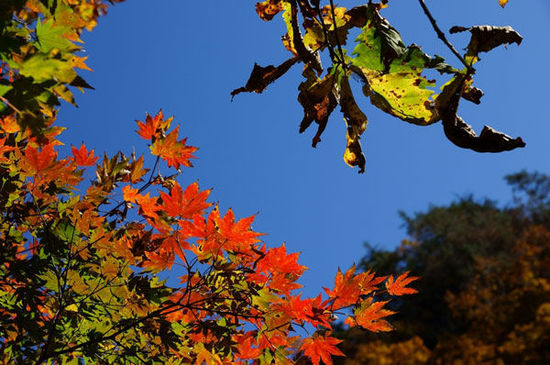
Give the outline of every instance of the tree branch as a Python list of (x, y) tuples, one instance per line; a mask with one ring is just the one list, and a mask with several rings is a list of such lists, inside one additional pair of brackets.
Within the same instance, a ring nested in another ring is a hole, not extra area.
[(443, 42), (451, 51), (466, 67), (469, 73), (471, 74), (475, 73), (475, 69), (469, 64), (466, 61), (459, 53), (456, 49), (447, 39), (445, 35), (438, 26), (435, 19), (431, 14), (424, 1), (425, 0), (418, 0), (424, 12), (428, 18), (437, 35)]
[(347, 71), (347, 65), (345, 61), (343, 50), (338, 36), (338, 30), (336, 20), (335, 9), (334, 5), (333, 0), (330, 0), (331, 12), (332, 17), (334, 25), (334, 35), (337, 45), (338, 50), (340, 54), (340, 60), (345, 71), (346, 69)]

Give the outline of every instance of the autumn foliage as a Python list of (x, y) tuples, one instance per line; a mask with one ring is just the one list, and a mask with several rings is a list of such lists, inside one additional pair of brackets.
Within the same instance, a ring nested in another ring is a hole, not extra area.
[[(75, 103), (69, 86), (90, 87), (74, 70), (85, 67), (85, 59), (76, 55), (82, 29), (92, 29), (107, 7), (105, 2), (77, 0), (43, 1), (5, 1), (0, 8), (2, 27), (0, 102), (0, 363), (116, 363), (203, 364), (242, 363), (285, 364), (304, 359), (314, 364), (332, 364), (332, 356), (343, 356), (332, 333), (332, 323), (338, 314), (350, 325), (374, 332), (392, 330), (386, 318), (395, 313), (385, 308), (392, 297), (415, 292), (406, 286), (416, 278), (404, 275), (387, 279), (370, 272), (355, 273), (355, 267), (337, 274), (333, 287), (313, 298), (302, 298), (297, 281), (307, 268), (299, 263), (297, 253), (288, 253), (285, 246), (273, 247), (260, 242), (261, 233), (253, 231), (254, 216), (238, 219), (232, 210), (222, 211), (208, 200), (211, 191), (200, 188), (197, 182), (182, 183), (179, 177), (184, 167), (191, 167), (196, 147), (190, 146), (161, 111), (138, 122), (137, 133), (148, 143), (153, 158), (119, 153), (101, 158), (87, 145), (66, 147), (57, 139), (62, 129), (54, 124), (60, 98)], [(96, 173), (90, 183), (83, 179)]]
[[(457, 58), (457, 66), (438, 55), (427, 55), (417, 43), (406, 46), (401, 35), (383, 15), (386, 7), (399, 6), (397, 1), (368, 1), (348, 9), (332, 1), (308, 0), (266, 0), (256, 4), (256, 12), (263, 21), (273, 21), (279, 14), (286, 31), (281, 37), (284, 48), (290, 53), (289, 58), (277, 65), (262, 66), (255, 64), (245, 85), (232, 91), (233, 96), (245, 92), (260, 93), (296, 65), (303, 64), (302, 74), (304, 79), (298, 86), (298, 101), (303, 108), (303, 118), (298, 126), (301, 134), (315, 123), (318, 129), (312, 139), (312, 146), (316, 147), (331, 117), (339, 106), (346, 128), (346, 140), (343, 158), (348, 165), (359, 168), (360, 173), (365, 172), (366, 160), (362, 147), (361, 139), (366, 131), (368, 119), (357, 101), (357, 94), (352, 87), (353, 78), (358, 81), (363, 95), (373, 106), (403, 121), (420, 126), (426, 126), (441, 122), (445, 136), (455, 145), (479, 152), (503, 152), (526, 146), (521, 138), (512, 138), (488, 126), (484, 127), (479, 135), (457, 114), (461, 99), (480, 104), (483, 91), (474, 86), (475, 64), (480, 61), (479, 53), (490, 51), (499, 46), (522, 42), (522, 36), (510, 27), (492, 26), (452, 27), (448, 33), (469, 32), (470, 38), (465, 54), (458, 52), (437, 24), (423, 0), (419, 0), (422, 9), (438, 36)], [(428, 78), (427, 74), (433, 75), (436, 71), (441, 76), (436, 79)], [(509, 0), (499, 0), (503, 8)], [(360, 33), (352, 40), (354, 30)]]
[[(344, 355), (336, 346), (340, 341), (331, 336), (331, 323), (336, 313), (345, 313), (346, 308), (356, 308), (347, 320), (350, 324), (375, 332), (392, 330), (385, 318), (395, 312), (384, 309), (387, 302), (375, 298), (384, 291), (395, 296), (415, 292), (404, 286), (414, 279), (405, 274), (395, 279), (376, 276), (368, 271), (356, 274), (354, 268), (337, 274), (333, 288), (314, 298), (302, 298), (295, 290), (301, 288), (297, 281), (306, 268), (297, 262), (298, 254), (287, 252), (285, 246), (267, 248), (251, 228), (254, 216), (237, 220), (230, 209), (224, 213), (207, 201), (210, 191), (200, 189), (196, 181), (183, 188), (177, 180), (178, 172), (165, 176), (143, 169), (143, 157), (116, 155), (112, 158), (105, 157), (96, 168), (97, 177), (85, 191), (79, 191), (83, 173), (98, 160), (86, 146), (72, 147), (72, 155), (59, 159), (55, 126), (45, 129), (41, 145), (28, 129), (4, 132), (2, 169), (5, 187), (2, 191), (2, 258), (0, 286), (1, 327), (0, 331), (2, 362), (56, 360), (63, 362), (80, 358), (90, 361), (124, 359), (134, 362), (209, 363), (236, 362), (259, 358), (264, 363), (287, 363), (303, 354), (314, 363), (331, 363), (331, 355)], [(149, 116), (139, 126), (147, 129), (152, 154), (171, 167), (189, 166), (195, 148), (178, 139), (177, 128), (166, 134), (170, 125), (160, 112), (154, 117)], [(181, 274), (178, 285), (169, 286), (158, 274), (171, 270), (175, 265)], [(308, 326), (317, 329), (311, 337), (301, 338), (295, 329)], [(6, 117), (1, 124), (10, 123)]]

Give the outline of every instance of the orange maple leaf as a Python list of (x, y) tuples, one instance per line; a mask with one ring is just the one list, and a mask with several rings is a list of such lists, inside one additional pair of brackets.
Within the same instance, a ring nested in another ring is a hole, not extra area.
[(33, 147), (29, 145), (26, 149), (25, 154), (26, 159), (31, 166), (35, 172), (39, 172), (51, 166), (51, 165), (56, 158), (57, 154), (54, 150), (54, 146), (52, 142), (42, 147), (41, 151), (39, 151)]
[(15, 150), (15, 148), (11, 146), (6, 146), (5, 143), (7, 137), (3, 137), (5, 138), (0, 139), (0, 163), (10, 164), (10, 160), (4, 156), (5, 153)]
[(88, 152), (84, 144), (83, 142), (78, 150), (76, 147), (72, 146), (72, 151), (76, 164), (80, 166), (93, 166), (98, 159), (100, 157), (94, 157), (94, 150), (92, 150)]
[(343, 275), (339, 267), (335, 280), (334, 290), (330, 290), (327, 288), (323, 288), (329, 297), (329, 300), (333, 300), (333, 307), (339, 309), (356, 303), (361, 293), (361, 288), (357, 284), (354, 276), (355, 270), (355, 264), (349, 269)]
[(343, 341), (329, 336), (329, 334), (321, 335), (316, 334), (311, 338), (306, 339), (300, 349), (303, 350), (305, 355), (309, 357), (314, 365), (318, 365), (321, 359), (325, 365), (333, 365), (332, 355), (341, 356), (346, 356), (336, 345)]
[(281, 310), (289, 317), (298, 322), (307, 322), (316, 327), (321, 326), (329, 328), (331, 320), (331, 312), (325, 309), (322, 302), (322, 295), (320, 294), (315, 298), (301, 299), (301, 293), (297, 296), (289, 296), (289, 299), (281, 302)]
[(355, 266), (354, 264), (344, 275), (339, 268), (335, 280), (334, 290), (330, 290), (327, 288), (323, 288), (329, 297), (326, 303), (332, 301), (332, 308), (337, 309), (349, 306), (356, 303), (360, 296), (369, 294), (373, 291), (377, 289), (377, 285), (386, 279), (386, 277), (375, 277), (375, 274), (370, 272), (365, 272), (354, 275), (355, 271)]
[(173, 116), (165, 120), (161, 109), (160, 111), (153, 117), (146, 113), (146, 118), (145, 122), (137, 121), (139, 129), (137, 132), (141, 137), (147, 140), (153, 140), (159, 137), (161, 133), (168, 129), (173, 118)]
[(143, 262), (142, 266), (148, 270), (154, 272), (158, 272), (162, 271), (166, 269), (171, 269), (175, 258), (174, 252), (169, 250), (164, 249), (160, 249), (155, 252), (145, 252), (145, 256), (146, 256), (148, 260)]
[(373, 332), (384, 332), (393, 330), (392, 326), (386, 321), (381, 318), (383, 318), (395, 314), (395, 312), (383, 308), (389, 301), (372, 302), (372, 299), (363, 302), (359, 308), (355, 310), (355, 321), (348, 319), (345, 321), (352, 326), (355, 324)]
[(165, 249), (173, 252), (183, 260), (185, 260), (185, 254), (183, 250), (191, 249), (189, 243), (184, 240), (179, 231), (175, 233), (165, 239), (160, 247), (161, 249)]
[(150, 148), (153, 155), (158, 156), (167, 162), (168, 166), (172, 166), (179, 170), (181, 165), (188, 167), (192, 167), (190, 159), (196, 157), (192, 154), (198, 149), (195, 147), (185, 145), (186, 139), (177, 142), (179, 131), (179, 125), (165, 138), (157, 139)]
[(20, 128), (14, 115), (9, 115), (3, 118), (0, 118), (0, 127), (4, 132), (9, 133), (13, 133), (17, 132), (21, 129)]
[(301, 276), (307, 267), (300, 265), (297, 261), (299, 254), (295, 253), (287, 254), (285, 245), (283, 244), (282, 246), (270, 249), (261, 260), (257, 263), (257, 272), (290, 274), (298, 276)]
[(196, 214), (201, 214), (212, 204), (205, 202), (210, 193), (210, 190), (205, 190), (199, 193), (199, 187), (197, 182), (194, 183), (188, 186), (184, 192), (179, 184), (176, 182), (169, 194), (161, 193), (161, 197), (163, 202), (163, 206), (167, 214), (173, 217), (179, 216), (185, 219), (191, 219)]
[(408, 278), (409, 270), (398, 277), (394, 281), (393, 274), (389, 277), (385, 284), (387, 290), (390, 295), (398, 296), (408, 294), (413, 294), (419, 292), (412, 288), (406, 288), (406, 286), (413, 281), (419, 279), (419, 277), (412, 276)]
[(246, 217), (235, 222), (235, 217), (232, 209), (228, 209), (224, 217), (222, 219), (219, 214), (215, 222), (218, 227), (220, 236), (226, 240), (223, 247), (227, 250), (236, 251), (249, 251), (250, 245), (260, 241), (256, 238), (263, 234), (255, 232), (251, 229), (251, 225), (255, 217), (255, 216)]
[(134, 188), (133, 188), (129, 185), (122, 187), (123, 196), (123, 200), (130, 202), (135, 202), (138, 198), (139, 195), (140, 197), (139, 190)]
[(237, 352), (238, 357), (244, 360), (249, 359), (254, 359), (260, 356), (262, 352), (261, 348), (252, 347), (253, 343), (253, 338), (251, 334), (243, 335), (236, 338), (238, 354)]

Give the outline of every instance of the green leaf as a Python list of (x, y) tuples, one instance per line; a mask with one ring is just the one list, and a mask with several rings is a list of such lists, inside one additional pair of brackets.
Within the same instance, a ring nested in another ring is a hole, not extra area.
[(55, 23), (54, 24), (54, 19), (49, 19), (44, 22), (37, 20), (36, 31), (36, 36), (37, 40), (36, 45), (39, 50), (44, 53), (48, 53), (53, 49), (57, 49), (62, 52), (71, 52), (80, 49), (63, 36), (68, 30), (68, 28)]
[(46, 55), (42, 54), (37, 54), (20, 64), (20, 72), (22, 75), (32, 77), (37, 83), (54, 79), (63, 83), (69, 83), (75, 79), (77, 75), (70, 63), (64, 60), (50, 58)]
[(398, 32), (384, 19), (375, 11), (371, 10), (368, 13), (369, 18), (361, 33), (357, 39), (358, 43), (353, 53), (356, 57), (351, 60), (354, 72), (359, 73), (361, 77), (367, 81), (368, 86), (365, 94), (371, 98), (371, 103), (380, 109), (401, 119), (418, 125), (428, 125), (439, 121), (439, 116), (434, 107), (432, 98), (434, 93), (435, 81), (428, 80), (422, 73), (424, 69), (433, 69), (443, 73), (453, 73), (458, 71), (443, 62), (443, 58), (437, 56), (431, 57), (422, 52), (420, 48), (414, 44), (405, 49)]
[(0, 96), (2, 96), (7, 93), (11, 88), (12, 90), (12, 86), (10, 85), (4, 85), (0, 84)]

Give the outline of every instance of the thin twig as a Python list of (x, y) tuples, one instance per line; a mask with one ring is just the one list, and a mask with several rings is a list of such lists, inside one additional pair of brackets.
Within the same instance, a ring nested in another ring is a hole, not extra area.
[(333, 0), (330, 0), (331, 12), (334, 25), (334, 36), (336, 40), (338, 50), (340, 54), (340, 59), (343, 66), (344, 70), (347, 70), (347, 65), (345, 61), (343, 50), (340, 41), (339, 41), (337, 24), (334, 5)]
[(471, 74), (475, 73), (475, 69), (469, 64), (466, 61), (458, 52), (454, 46), (448, 41), (445, 35), (438, 26), (435, 19), (431, 14), (424, 1), (425, 0), (418, 0), (424, 12), (428, 18), (438, 36), (443, 42), (451, 51), (466, 67)]
[(330, 43), (328, 30), (324, 21), (319, 2), (316, 2), (315, 5), (317, 13), (319, 17), (319, 23), (321, 24), (325, 39), (326, 44), (332, 61), (337, 60), (341, 62), (335, 53)]
[(17, 113), (20, 114), (22, 114), (22, 112), (12, 104), (9, 101), (9, 100), (2, 96), (0, 96), (0, 100), (5, 103)]

